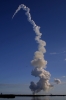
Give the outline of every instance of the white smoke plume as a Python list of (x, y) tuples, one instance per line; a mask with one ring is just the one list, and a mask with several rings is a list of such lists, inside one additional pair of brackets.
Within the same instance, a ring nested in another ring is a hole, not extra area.
[(54, 82), (57, 84), (61, 84), (61, 80), (59, 79), (54, 79)]
[(30, 9), (23, 4), (22, 4), (20, 5), (19, 6), (17, 10), (16, 10), (12, 18), (14, 18), (14, 17), (18, 12), (21, 8), (26, 11), (26, 16), (28, 17), (28, 21), (32, 24), (34, 32), (36, 33), (36, 35), (35, 39), (38, 44), (38, 49), (34, 54), (34, 58), (31, 62), (32, 66), (36, 67), (33, 69), (35, 70), (32, 70), (31, 74), (36, 77), (39, 77), (40, 78), (38, 82), (36, 84), (33, 82), (31, 82), (29, 87), (33, 93), (37, 93), (42, 90), (44, 90), (44, 91), (49, 89), (49, 88), (54, 86), (49, 83), (50, 76), (51, 76), (49, 72), (44, 69), (45, 67), (46, 69), (47, 62), (44, 58), (44, 53), (46, 53), (46, 48), (45, 50), (46, 42), (42, 40), (41, 41), (41, 37), (42, 33), (40, 33), (40, 27), (35, 24), (35, 23), (31, 18)]

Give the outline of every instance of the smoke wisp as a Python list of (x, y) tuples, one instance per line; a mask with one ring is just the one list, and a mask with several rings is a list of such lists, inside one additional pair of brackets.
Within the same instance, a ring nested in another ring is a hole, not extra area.
[(57, 84), (61, 84), (61, 80), (60, 79), (56, 79), (55, 77), (54, 82)]
[(32, 70), (31, 75), (36, 76), (34, 77), (39, 77), (39, 81), (37, 83), (31, 82), (29, 87), (34, 94), (40, 92), (42, 90), (46, 91), (47, 90), (51, 87), (52, 87), (54, 86), (49, 83), (50, 77), (51, 76), (49, 72), (45, 70), (46, 68), (47, 62), (44, 58), (44, 53), (46, 53), (46, 48), (45, 50), (46, 42), (42, 40), (41, 41), (41, 37), (42, 33), (40, 31), (40, 27), (36, 25), (36, 24), (31, 18), (30, 9), (23, 4), (19, 5), (19, 6), (17, 10), (16, 10), (12, 18), (14, 18), (14, 17), (18, 12), (21, 8), (27, 12), (25, 13), (28, 18), (28, 21), (32, 24), (34, 32), (36, 33), (36, 35), (35, 39), (38, 44), (38, 50), (34, 53), (34, 57), (32, 61), (31, 62), (32, 66), (34, 66), (34, 70)]

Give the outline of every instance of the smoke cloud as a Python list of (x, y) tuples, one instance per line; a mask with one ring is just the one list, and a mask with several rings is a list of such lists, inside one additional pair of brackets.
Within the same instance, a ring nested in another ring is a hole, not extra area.
[(25, 13), (28, 18), (28, 21), (32, 24), (34, 32), (36, 33), (36, 35), (35, 39), (38, 44), (38, 50), (34, 53), (34, 57), (32, 61), (31, 62), (32, 66), (34, 66), (34, 70), (32, 70), (31, 75), (36, 76), (34, 77), (39, 77), (39, 81), (37, 83), (31, 82), (29, 87), (34, 94), (40, 92), (42, 90), (46, 91), (47, 90), (51, 88), (52, 87), (54, 86), (49, 83), (50, 77), (51, 76), (49, 72), (45, 70), (46, 68), (47, 62), (44, 58), (44, 53), (46, 53), (46, 48), (45, 50), (46, 42), (42, 40), (41, 41), (41, 37), (42, 33), (40, 31), (40, 27), (36, 25), (36, 24), (31, 18), (30, 9), (23, 4), (22, 4), (20, 5), (19, 6), (17, 10), (16, 10), (12, 18), (14, 18), (14, 17), (18, 12), (21, 8), (27, 12)]
[(61, 80), (59, 79), (54, 79), (54, 82), (57, 84), (61, 84)]

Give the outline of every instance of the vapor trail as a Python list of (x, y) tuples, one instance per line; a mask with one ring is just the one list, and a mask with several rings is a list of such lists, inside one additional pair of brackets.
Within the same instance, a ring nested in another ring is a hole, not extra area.
[(42, 90), (44, 90), (44, 91), (49, 89), (49, 88), (53, 86), (49, 83), (50, 76), (51, 76), (49, 72), (44, 69), (45, 67), (46, 69), (47, 62), (44, 58), (44, 53), (46, 52), (45, 45), (46, 47), (46, 42), (42, 40), (41, 41), (41, 37), (42, 33), (40, 31), (40, 27), (36, 25), (36, 24), (31, 18), (30, 9), (23, 4), (22, 4), (20, 5), (19, 6), (17, 10), (16, 10), (12, 18), (13, 20), (14, 17), (18, 12), (21, 8), (27, 12), (25, 13), (28, 18), (28, 21), (32, 24), (33, 28), (33, 29), (36, 34), (35, 40), (37, 41), (38, 45), (38, 49), (34, 54), (34, 58), (31, 62), (31, 64), (35, 67), (34, 70), (32, 70), (31, 74), (35, 76), (35, 77), (39, 77), (40, 78), (38, 82), (36, 84), (33, 82), (32, 81), (29, 87), (33, 93), (36, 93)]

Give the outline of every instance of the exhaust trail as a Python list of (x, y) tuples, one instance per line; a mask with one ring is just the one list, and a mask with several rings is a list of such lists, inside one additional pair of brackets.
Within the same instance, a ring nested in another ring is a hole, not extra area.
[(35, 22), (31, 19), (30, 9), (23, 4), (19, 5), (18, 9), (17, 9), (12, 17), (13, 20), (14, 17), (18, 12), (19, 11), (22, 9), (27, 12), (25, 13), (27, 17), (29, 22), (32, 24), (34, 32), (36, 33), (36, 35), (35, 39), (38, 44), (38, 50), (34, 53), (34, 57), (32, 61), (31, 62), (32, 66), (34, 66), (34, 70), (32, 70), (31, 75), (36, 76), (34, 77), (39, 77), (39, 81), (36, 83), (32, 82), (34, 81), (31, 82), (29, 87), (33, 93), (34, 94), (40, 92), (42, 90), (46, 91), (52, 87), (54, 86), (49, 83), (49, 82), (51, 74), (47, 71), (45, 70), (46, 68), (47, 62), (44, 58), (44, 53), (46, 53), (46, 48), (45, 50), (46, 42), (41, 39), (42, 32), (41, 34), (40, 30), (40, 26), (37, 26)]

